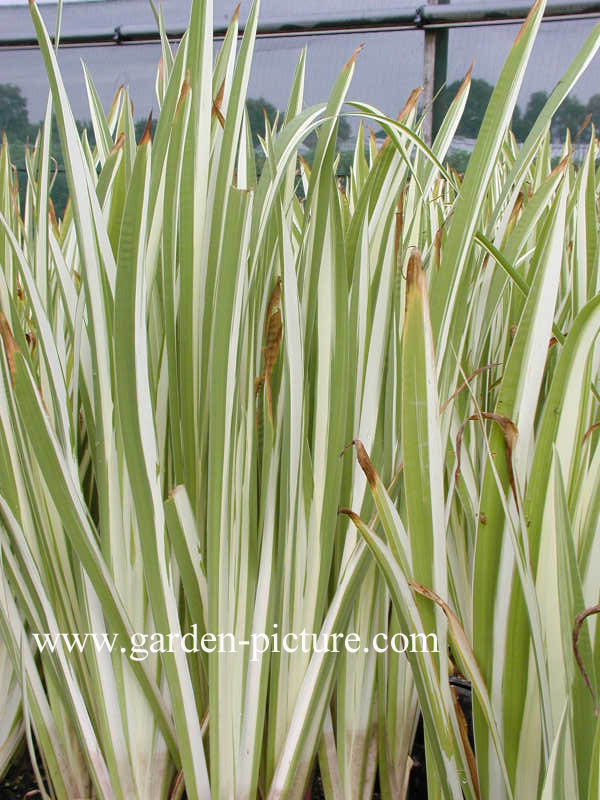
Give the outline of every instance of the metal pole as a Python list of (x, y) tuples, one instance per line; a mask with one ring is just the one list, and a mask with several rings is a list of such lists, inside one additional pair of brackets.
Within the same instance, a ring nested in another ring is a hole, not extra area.
[[(426, 144), (431, 145), (433, 138), (433, 112), (434, 82), (437, 36), (435, 32), (429, 31), (425, 31), (424, 37), (423, 98), (425, 112), (425, 116), (423, 122), (423, 136)], [(430, 3), (437, 4), (438, 0), (429, 0)]]
[[(438, 132), (443, 119), (442, 99), (441, 95), (447, 81), (449, 29), (446, 28), (437, 30), (436, 49), (434, 71), (434, 81), (433, 90), (434, 94), (433, 107), (433, 122), (432, 139), (434, 139)], [(450, 0), (440, 0), (440, 4), (447, 4)]]
[[(426, 112), (423, 124), (423, 134), (426, 144), (431, 144), (439, 128), (441, 112), (439, 95), (446, 81), (447, 75), (448, 45), (448, 30), (444, 28), (429, 30), (425, 27), (424, 42), (424, 104)], [(428, 0), (428, 6), (446, 5), (450, 0)], [(425, 8), (419, 10), (420, 19), (424, 20)]]

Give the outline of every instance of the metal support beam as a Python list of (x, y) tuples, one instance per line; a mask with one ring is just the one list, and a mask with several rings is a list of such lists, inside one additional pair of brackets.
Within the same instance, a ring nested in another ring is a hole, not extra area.
[[(345, 33), (354, 31), (401, 30), (414, 30), (419, 27), (414, 9), (408, 8), (398, 12), (362, 12), (350, 13), (342, 17), (324, 14), (319, 16), (301, 17), (291, 20), (276, 20), (260, 22), (257, 31), (257, 37), (291, 36)], [(61, 46), (76, 46), (118, 44), (161, 41), (158, 30), (123, 24), (111, 29), (87, 31), (62, 31), (61, 36)], [(0, 36), (0, 47), (35, 47), (38, 43), (35, 36)], [(168, 39), (175, 41), (180, 40), (185, 32), (185, 28), (167, 28)], [(217, 39), (224, 37), (227, 31), (227, 25), (214, 25), (213, 36)], [(241, 21), (239, 27), (239, 35), (243, 34), (245, 22)], [(0, 14), (4, 10), (0, 6)]]
[[(299, 17), (293, 20), (278, 20), (260, 23), (257, 32), (259, 37), (329, 34), (373, 30), (426, 30), (471, 25), (516, 22), (525, 18), (530, 9), (529, 4), (497, 5), (460, 4), (456, 6), (441, 4), (390, 12), (364, 12), (348, 13), (343, 16), (331, 15), (322, 15), (318, 17)], [(107, 30), (81, 31), (65, 31), (61, 38), (61, 44), (75, 46), (118, 44), (159, 41), (158, 31), (129, 25), (120, 25)], [(544, 15), (544, 19), (563, 18), (600, 17), (600, 0), (549, 0)], [(33, 35), (20, 36), (0, 35), (0, 47), (37, 47), (37, 40)], [(184, 29), (175, 28), (166, 31), (170, 39), (177, 40), (183, 36)], [(226, 26), (219, 25), (214, 28), (214, 38), (222, 38), (226, 31)], [(5, 8), (0, 6), (0, 12), (5, 14)], [(240, 23), (240, 34), (245, 26)], [(16, 12), (18, 8), (11, 8), (11, 12)]]
[[(434, 74), (434, 94), (432, 120), (433, 118), (432, 141), (438, 132), (444, 116), (441, 100), (441, 94), (447, 82), (448, 56), (448, 45), (449, 33), (448, 29), (436, 30), (437, 39), (436, 42), (436, 56)], [(443, 0), (445, 3), (449, 0)]]
[[(431, 144), (439, 128), (440, 106), (438, 96), (446, 81), (447, 73), (448, 39), (448, 29), (436, 29), (430, 30), (426, 28), (424, 39), (424, 105), (426, 112), (423, 122), (423, 134), (426, 144)], [(448, 3), (450, 0), (428, 0), (430, 7)], [(421, 20), (424, 17), (421, 9)]]
[[(423, 28), (438, 27), (444, 27), (448, 28), (462, 25), (485, 24), (501, 22), (514, 22), (524, 19), (531, 9), (531, 4), (523, 3), (509, 5), (501, 4), (487, 5), (465, 4), (451, 6), (447, 4), (421, 6), (417, 11), (421, 24)], [(574, 18), (584, 16), (600, 16), (600, 0), (552, 0), (547, 4), (544, 14), (544, 19), (561, 18)]]
[[(424, 36), (423, 99), (423, 104), (426, 111), (423, 121), (423, 136), (425, 143), (431, 146), (433, 139), (433, 102), (435, 94), (434, 89), (434, 81), (436, 57), (436, 46), (437, 34), (432, 31), (426, 31)], [(432, 0), (432, 2), (437, 2), (437, 0)]]

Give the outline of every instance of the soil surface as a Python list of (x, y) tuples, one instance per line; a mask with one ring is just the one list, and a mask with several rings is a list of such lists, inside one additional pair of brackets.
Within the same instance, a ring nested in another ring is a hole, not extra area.
[[(32, 800), (40, 796), (27, 749), (25, 747), (0, 784), (0, 800), (23, 800), (28, 797)], [(422, 722), (420, 720), (412, 752), (414, 764), (411, 772), (408, 795), (408, 800), (427, 800), (427, 790), (425, 756)], [(472, 734), (471, 697), (470, 688), (467, 683), (459, 680), (452, 680), (461, 707), (466, 719), (470, 735)], [(324, 796), (320, 775), (316, 770), (310, 794), (311, 800), (321, 800)], [(373, 795), (373, 800), (381, 800), (377, 780)]]
[[(0, 800), (23, 800), (27, 797), (33, 800), (40, 796), (34, 774), (31, 765), (28, 753), (25, 749), (0, 783)], [(425, 800), (427, 797), (424, 750), (422, 728), (421, 722), (413, 751), (415, 762), (411, 775), (409, 792), (408, 796), (409, 800)], [(322, 800), (324, 795), (320, 776), (317, 771), (314, 778), (310, 796), (312, 800)], [(377, 783), (371, 800), (380, 800)]]
[(31, 800), (40, 796), (37, 783), (31, 765), (28, 750), (25, 747), (4, 777), (0, 782), (0, 800), (22, 800), (27, 796), (31, 797)]

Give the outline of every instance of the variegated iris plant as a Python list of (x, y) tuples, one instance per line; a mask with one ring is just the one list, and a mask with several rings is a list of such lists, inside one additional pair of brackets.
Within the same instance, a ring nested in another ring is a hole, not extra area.
[[(593, 132), (584, 162), (574, 165), (568, 139), (560, 165), (551, 169), (550, 119), (598, 48), (600, 29), (594, 29), (519, 149), (508, 127), (545, 5), (537, 1), (505, 62), (464, 177), (443, 166), (470, 89), (467, 76), (431, 148), (422, 143), (415, 92), (396, 121), (363, 102), (345, 108), (388, 135), (381, 147), (360, 128), (350, 177), (342, 189), (336, 179), (336, 128), (356, 64), (353, 56), (342, 69), (327, 103), (303, 109), (305, 55), (299, 60), (283, 125), (263, 132), (264, 166), (258, 176), (245, 102), (259, 11), (255, 1), (240, 43), (235, 17), (213, 64), (212, 3), (194, 0), (188, 32), (173, 56), (159, 15), (163, 52), (156, 85), (160, 114), (153, 139), (148, 130), (136, 145), (127, 89), (105, 115), (89, 75), (85, 73), (95, 144), (79, 137), (49, 38), (35, 4), (30, 8), (52, 87), (44, 123), (27, 163), (26, 203), (21, 216), (6, 142), (0, 152), (0, 486), (2, 735), (0, 769), (5, 769), (24, 732), (51, 797), (155, 800), (162, 798), (302, 798), (317, 762), (328, 799), (370, 798), (377, 777), (383, 798), (405, 797), (418, 714), (423, 716), (430, 798), (597, 798), (600, 793), (600, 727), (596, 714), (600, 627), (581, 613), (598, 603), (600, 567), (600, 456), (597, 334), (600, 330), (597, 141)], [(438, 653), (314, 652), (163, 652), (138, 661), (116, 650), (38, 649), (33, 634), (68, 632), (185, 634), (230, 633), (239, 641), (261, 634), (356, 632), (364, 644), (380, 633), (437, 633)], [(57, 119), (71, 196), (63, 220), (56, 220), (49, 199), (51, 114)], [(474, 749), (448, 676), (456, 672), (471, 683), (474, 708)], [(319, 141), (311, 167), (296, 157), (303, 139), (316, 129)]]

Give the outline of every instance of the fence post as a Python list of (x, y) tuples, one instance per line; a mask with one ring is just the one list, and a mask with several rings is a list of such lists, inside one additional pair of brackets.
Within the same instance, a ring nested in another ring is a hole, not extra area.
[[(426, 29), (424, 35), (424, 89), (423, 98), (424, 106), (427, 110), (423, 125), (423, 134), (426, 143), (430, 146), (438, 130), (441, 122), (440, 104), (437, 98), (438, 94), (446, 82), (447, 77), (448, 33), (447, 27), (433, 30)], [(449, 4), (449, 0), (428, 0), (428, 5), (442, 5)]]

